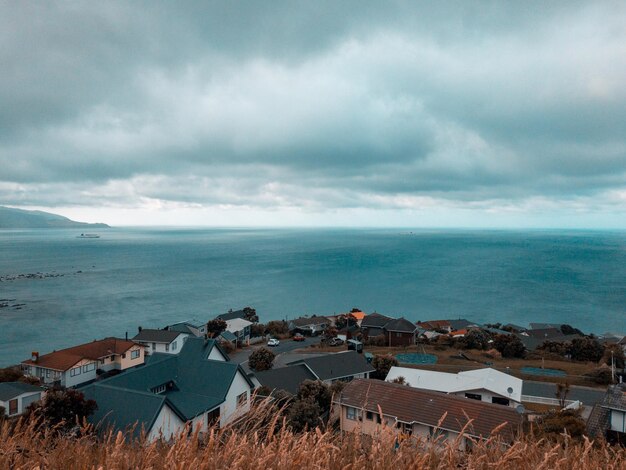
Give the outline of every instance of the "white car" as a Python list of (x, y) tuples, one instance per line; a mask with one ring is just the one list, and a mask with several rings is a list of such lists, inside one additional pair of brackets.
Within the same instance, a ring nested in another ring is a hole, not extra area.
[(271, 338), (267, 343), (268, 346), (278, 346), (280, 343), (278, 339)]

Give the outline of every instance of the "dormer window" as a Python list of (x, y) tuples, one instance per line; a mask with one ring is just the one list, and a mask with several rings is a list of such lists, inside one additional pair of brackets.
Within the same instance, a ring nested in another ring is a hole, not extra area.
[(151, 391), (156, 394), (160, 394), (165, 392), (167, 389), (167, 384), (163, 384), (159, 386), (152, 389)]

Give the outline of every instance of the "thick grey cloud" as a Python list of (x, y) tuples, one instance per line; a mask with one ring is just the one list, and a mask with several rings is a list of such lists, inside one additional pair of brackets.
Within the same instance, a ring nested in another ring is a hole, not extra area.
[(589, 211), (604, 207), (622, 208), (626, 181), (626, 8), (621, 3), (445, 2), (397, 2), (169, 3), (111, 2), (104, 4), (19, 2), (0, 5), (0, 203), (21, 206), (86, 206), (139, 207), (147, 201), (188, 205), (257, 208), (293, 207), (321, 211), (343, 208), (416, 209), (425, 206), (534, 208), (538, 203), (554, 208), (562, 204)]

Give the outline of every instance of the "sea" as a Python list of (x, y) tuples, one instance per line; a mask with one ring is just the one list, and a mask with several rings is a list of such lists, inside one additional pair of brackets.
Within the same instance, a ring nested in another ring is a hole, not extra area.
[(0, 366), (15, 364), (30, 357), (31, 351), (44, 353), (109, 336), (133, 338), (139, 327), (160, 328), (175, 322), (195, 319), (203, 322), (218, 314), (248, 306), (255, 307), (262, 321), (293, 318), (307, 314), (328, 315), (348, 311), (353, 308), (416, 320), (463, 318), (480, 323), (512, 323), (524, 326), (530, 322), (565, 323), (595, 334), (607, 332), (626, 333), (626, 232), (533, 230), (529, 231), (493, 230), (317, 229), (247, 229), (114, 228), (98, 230), (99, 238), (78, 238), (79, 229), (0, 230)]

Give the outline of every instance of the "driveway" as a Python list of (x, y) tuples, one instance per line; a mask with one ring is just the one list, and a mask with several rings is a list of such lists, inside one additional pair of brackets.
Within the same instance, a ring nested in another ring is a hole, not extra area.
[(277, 357), (280, 354), (302, 348), (306, 348), (313, 344), (319, 344), (320, 338), (318, 337), (305, 337), (304, 341), (297, 342), (290, 339), (280, 340), (279, 346), (269, 347), (264, 343), (257, 344), (238, 351), (229, 355), (231, 361), (241, 364), (246, 364), (252, 352), (261, 347), (266, 347), (274, 352)]
[[(569, 393), (567, 395), (567, 400), (578, 400), (582, 402), (585, 407), (592, 407), (596, 404), (602, 402), (605, 395), (606, 391), (601, 389), (581, 386), (571, 385)], [(552, 383), (524, 380), (521, 394), (525, 395), (556, 399), (556, 384)]]

